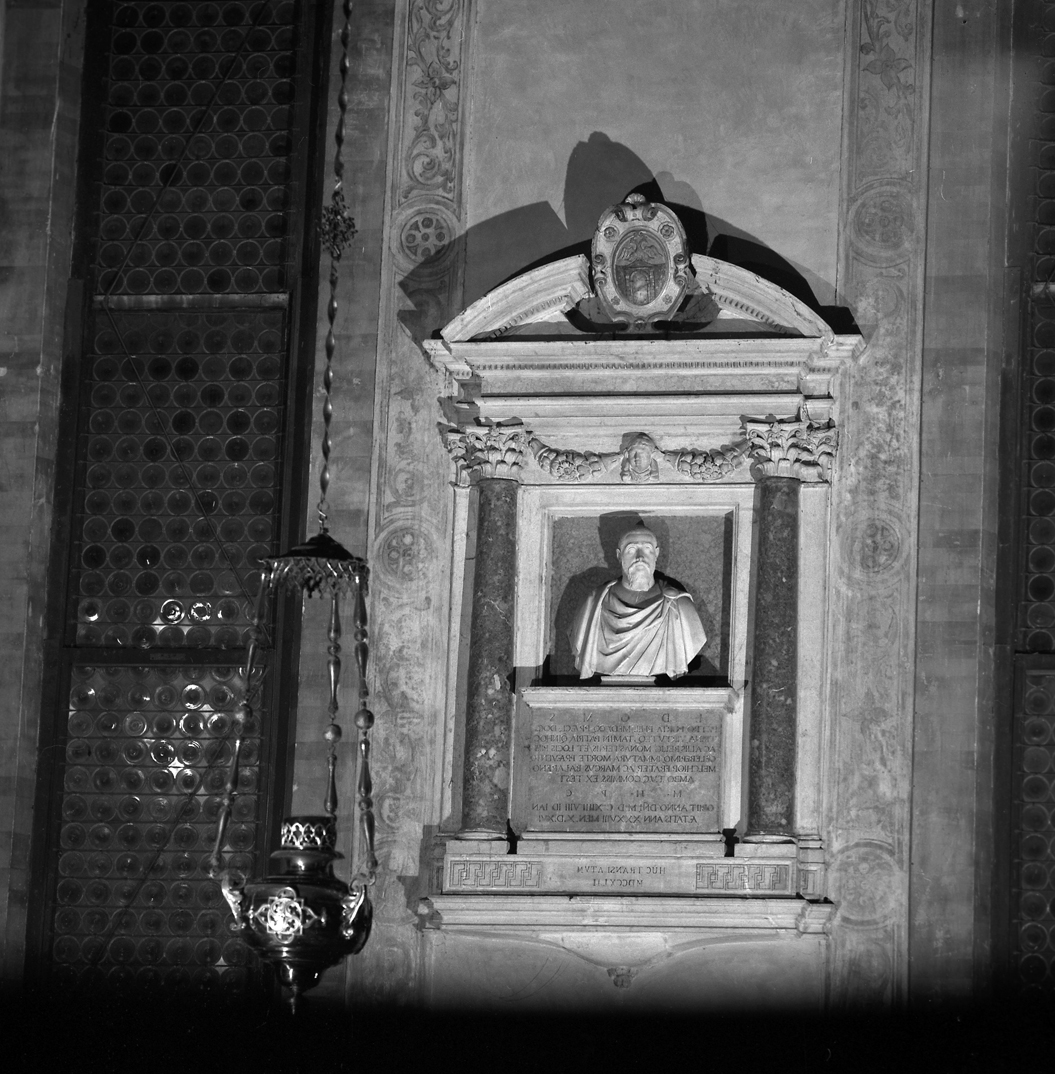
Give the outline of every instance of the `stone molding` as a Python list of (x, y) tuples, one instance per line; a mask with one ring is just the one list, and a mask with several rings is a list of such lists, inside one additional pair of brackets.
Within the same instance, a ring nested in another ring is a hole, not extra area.
[[(591, 293), (588, 260), (581, 254), (524, 273), (475, 302), (446, 325), (440, 333), (444, 341), (469, 340), (479, 337), (493, 340), (521, 323), (546, 322), (562, 315)], [(497, 316), (492, 302), (503, 295), (501, 312)]]
[(475, 398), (490, 399), (501, 396), (614, 394), (766, 392), (799, 393), (809, 398), (831, 397), (839, 371), (859, 354), (865, 344), (859, 335), (839, 335), (829, 341), (794, 336), (762, 338), (728, 337), (594, 339), (590, 337), (543, 340), (518, 338), (469, 341), (426, 339), (421, 343), (430, 362)]
[(520, 481), (530, 433), (520, 427), (485, 426), (465, 430), (454, 428), (445, 432), (446, 446), (457, 466), (457, 484), (463, 486), (487, 479)]
[[(575, 894), (587, 892), (592, 882), (624, 895), (629, 894), (621, 885), (634, 885), (638, 890), (632, 894), (650, 894), (655, 898), (660, 893), (752, 898), (793, 898), (799, 894), (816, 899), (824, 861), (807, 868), (796, 862), (794, 845), (782, 860), (760, 860), (705, 856), (678, 848), (676, 855), (659, 853), (652, 857), (628, 856), (616, 848), (610, 855), (561, 853), (550, 846), (541, 855), (527, 856), (498, 852), (497, 856), (484, 856), (449, 850), (443, 864), (442, 889), (446, 894), (477, 893), (512, 894), (520, 892)], [(644, 862), (651, 872), (666, 874), (662, 877), (596, 879), (596, 873), (644, 873)], [(581, 876), (584, 866), (594, 871)]]
[(832, 345), (837, 339), (828, 323), (789, 292), (758, 275), (738, 266), (709, 257), (697, 254), (691, 258), (697, 281), (712, 297), (720, 309), (756, 320), (771, 330), (783, 331), (788, 334), (820, 339), (824, 348)]
[(822, 839), (799, 836), (797, 840), (797, 855), (798, 893), (808, 899), (819, 899), (825, 896), (826, 886), (827, 857)]
[(698, 897), (617, 896), (516, 894), (458, 894), (432, 895), (419, 910), (428, 928), (493, 927), (536, 928), (558, 927), (745, 930), (797, 934), (826, 934), (836, 906), (786, 898), (704, 896)]
[[(588, 261), (581, 255), (574, 255), (518, 276), (483, 296), (447, 324), (440, 333), (445, 342), (497, 340), (521, 324), (556, 320), (594, 290), (590, 286)], [(839, 338), (821, 317), (784, 289), (743, 268), (696, 253), (691, 259), (696, 281), (720, 309), (737, 317), (758, 321), (760, 331), (781, 332), (790, 337), (806, 337), (830, 346)]]
[(782, 420), (768, 418), (763, 421), (743, 421), (743, 433), (748, 441), (752, 476), (757, 480), (769, 477), (793, 478), (805, 482), (822, 482), (829, 483), (838, 443), (838, 432), (833, 422), (816, 423), (808, 419)]

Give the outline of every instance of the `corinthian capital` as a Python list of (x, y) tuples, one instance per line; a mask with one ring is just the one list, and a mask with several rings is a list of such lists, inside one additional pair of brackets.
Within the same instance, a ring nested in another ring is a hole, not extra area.
[(742, 421), (743, 436), (748, 440), (752, 475), (756, 480), (771, 476), (792, 478), (806, 482), (829, 482), (838, 442), (838, 432), (832, 422), (816, 423), (806, 419), (778, 419), (771, 416), (762, 421)]
[(496, 425), (465, 429), (451, 428), (445, 434), (446, 446), (456, 464), (458, 475), (458, 484), (465, 485), (484, 479), (501, 479), (519, 481), (530, 434), (521, 426), (503, 426)]

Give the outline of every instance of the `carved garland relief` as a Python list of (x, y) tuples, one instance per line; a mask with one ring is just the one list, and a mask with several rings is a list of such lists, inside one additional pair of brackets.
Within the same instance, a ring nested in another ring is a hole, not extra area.
[(483, 478), (502, 478), (519, 480), (527, 460), (532, 458), (538, 470), (561, 482), (581, 483), (618, 476), (620, 482), (637, 484), (676, 480), (715, 482), (725, 479), (750, 462), (752, 477), (779, 476), (810, 482), (830, 482), (839, 434), (832, 422), (772, 419), (744, 422), (738, 442), (715, 449), (680, 448), (662, 450), (648, 433), (632, 433), (622, 451), (601, 452), (560, 449), (547, 445), (520, 426), (487, 426), (464, 430), (452, 427), (445, 434), (446, 445), (457, 467), (459, 485)]

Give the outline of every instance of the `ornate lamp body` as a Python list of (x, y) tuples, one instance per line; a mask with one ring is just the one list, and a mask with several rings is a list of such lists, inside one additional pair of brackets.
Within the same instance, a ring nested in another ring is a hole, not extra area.
[[(266, 560), (256, 618), (244, 675), (248, 687), (240, 712), (210, 870), (218, 878), (234, 918), (234, 929), (275, 968), (280, 981), (289, 991), (294, 1011), (301, 994), (315, 985), (324, 971), (350, 954), (360, 953), (369, 936), (373, 912), (366, 892), (377, 872), (368, 736), (374, 717), (367, 707), (366, 563), (346, 551), (324, 531), (284, 554)], [(233, 878), (223, 865), (222, 852), (236, 787), (243, 730), (261, 674), (256, 665), (257, 643), (262, 632), (269, 595), (281, 587), (306, 595), (329, 592), (331, 604), (327, 651), (330, 677), (329, 722), (324, 735), (328, 745), (328, 776), (323, 815), (294, 816), (283, 820), (280, 849), (271, 854), (272, 873), (262, 880)], [(341, 664), (339, 597), (343, 591), (354, 595), (354, 652), (359, 678), (359, 708), (354, 717), (359, 736), (357, 794), (360, 866), (350, 887), (333, 875), (337, 830), (336, 749), (343, 733), (336, 722)]]
[(281, 984), (289, 989), (294, 1007), (301, 993), (317, 985), (323, 971), (350, 954), (359, 954), (369, 937), (372, 921), (372, 908), (365, 885), (354, 890), (333, 875), (333, 862), (342, 856), (335, 852), (336, 824), (330, 816), (294, 816), (282, 821), (282, 846), (270, 856), (274, 872), (262, 880), (252, 880), (239, 887), (224, 879), (223, 890), (241, 937), (275, 968)]

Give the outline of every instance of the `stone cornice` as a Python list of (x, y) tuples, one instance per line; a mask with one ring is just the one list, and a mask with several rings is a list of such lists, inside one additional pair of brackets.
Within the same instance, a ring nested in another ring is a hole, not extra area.
[(578, 255), (524, 273), (475, 302), (442, 329), (441, 336), (446, 341), (471, 340), (481, 335), (497, 338), (510, 329), (524, 323), (547, 322), (569, 310), (590, 293), (589, 266), (586, 256)]
[(460, 382), (473, 381), (473, 394), (481, 398), (501, 395), (609, 393), (614, 394), (728, 392), (746, 391), (795, 392), (810, 397), (830, 396), (837, 372), (857, 354), (862, 344), (861, 336), (851, 335), (822, 339), (801, 337), (751, 338), (524, 340), (469, 342), (425, 341), (425, 349), (433, 365)]
[(738, 929), (797, 934), (824, 934), (836, 909), (832, 904), (818, 904), (796, 899), (739, 898), (709, 897), (704, 898), (622, 897), (581, 895), (499, 895), (489, 894), (432, 895), (420, 912), (427, 920), (427, 927), (442, 928), (493, 926), (512, 927), (645, 928)]
[(719, 308), (756, 320), (776, 331), (829, 341), (835, 338), (831, 327), (817, 314), (788, 292), (760, 276), (730, 263), (697, 254), (692, 256), (692, 264), (696, 274), (696, 280), (714, 299)]

